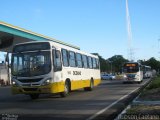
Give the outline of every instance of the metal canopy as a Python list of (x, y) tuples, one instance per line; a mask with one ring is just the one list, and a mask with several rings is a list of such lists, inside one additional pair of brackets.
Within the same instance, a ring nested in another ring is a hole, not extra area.
[(65, 43), (61, 41), (39, 34), (35, 33), (31, 31), (20, 28), (0, 21), (0, 51), (7, 52), (11, 52), (12, 50), (13, 45), (17, 44), (18, 43), (28, 42), (35, 41), (52, 41), (56, 43), (62, 44), (76, 49), (80, 49), (79, 47), (71, 45), (67, 43)]

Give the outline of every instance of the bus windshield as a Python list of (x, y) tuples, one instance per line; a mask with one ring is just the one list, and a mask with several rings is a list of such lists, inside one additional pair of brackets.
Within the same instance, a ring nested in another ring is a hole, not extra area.
[(128, 63), (124, 65), (124, 72), (127, 73), (132, 73), (140, 71), (139, 70), (139, 65), (136, 63)]
[(51, 64), (50, 51), (39, 51), (37, 52), (33, 52), (17, 53), (11, 55), (13, 55), (12, 58), (12, 75), (16, 76), (25, 77), (35, 76), (42, 75), (49, 73), (51, 70)]

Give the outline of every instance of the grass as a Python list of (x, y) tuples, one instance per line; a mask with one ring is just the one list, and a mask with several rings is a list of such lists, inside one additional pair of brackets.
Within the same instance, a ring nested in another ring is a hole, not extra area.
[(152, 114), (150, 113), (155, 114), (160, 114), (160, 106), (158, 105), (135, 105), (133, 106), (129, 109), (127, 110), (127, 114)]
[(157, 77), (144, 89), (149, 90), (159, 88), (160, 88), (160, 76)]
[(159, 101), (160, 99), (160, 93), (159, 95), (160, 91), (160, 76), (159, 76), (155, 78), (150, 82), (152, 83), (149, 83), (149, 84), (142, 92), (138, 99), (138, 100), (142, 100), (143, 102), (143, 100), (150, 101)]

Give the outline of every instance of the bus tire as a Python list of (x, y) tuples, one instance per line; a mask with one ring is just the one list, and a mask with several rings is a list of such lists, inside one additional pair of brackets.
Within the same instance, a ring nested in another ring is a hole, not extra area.
[(30, 98), (33, 99), (38, 99), (39, 98), (39, 94), (30, 94)]
[(67, 80), (66, 80), (64, 88), (64, 91), (60, 93), (61, 98), (62, 97), (64, 97), (68, 96), (68, 95), (70, 91), (70, 82)]
[(123, 84), (126, 84), (125, 80), (124, 82), (123, 80)]
[(92, 78), (90, 81), (90, 86), (89, 87), (85, 87), (84, 90), (87, 91), (92, 91), (94, 86), (94, 82)]
[(142, 79), (141, 81), (136, 82), (139, 84), (141, 84), (142, 83)]

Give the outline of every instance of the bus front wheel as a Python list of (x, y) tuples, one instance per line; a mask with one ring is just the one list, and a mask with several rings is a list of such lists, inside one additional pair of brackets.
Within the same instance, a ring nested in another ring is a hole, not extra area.
[(87, 91), (92, 91), (94, 86), (94, 83), (92, 78), (90, 81), (90, 86), (89, 87), (85, 87), (84, 90)]
[(65, 82), (64, 91), (60, 93), (61, 98), (62, 97), (65, 97), (69, 94), (70, 88), (69, 82), (67, 81)]
[(141, 84), (142, 83), (142, 79), (141, 81), (138, 81), (138, 84)]

